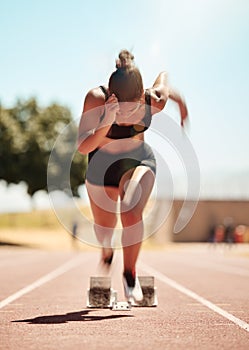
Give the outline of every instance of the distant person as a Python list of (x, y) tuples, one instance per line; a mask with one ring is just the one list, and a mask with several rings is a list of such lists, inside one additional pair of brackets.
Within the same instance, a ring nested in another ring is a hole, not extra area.
[(151, 88), (144, 89), (141, 73), (134, 63), (134, 56), (128, 50), (122, 50), (116, 63), (116, 69), (110, 76), (108, 86), (102, 85), (92, 89), (88, 92), (85, 98), (82, 116), (79, 127), (78, 150), (83, 154), (88, 154), (89, 159), (86, 177), (86, 184), (94, 220), (94, 228), (96, 236), (102, 247), (102, 254), (101, 259), (102, 263), (108, 266), (112, 263), (113, 256), (112, 237), (117, 221), (117, 204), (119, 197), (121, 201), (120, 208), (121, 223), (123, 227), (122, 240), (124, 269), (123, 274), (124, 291), (127, 299), (141, 300), (143, 296), (136, 273), (136, 264), (143, 237), (143, 211), (153, 188), (156, 171), (156, 161), (152, 149), (144, 140), (144, 134), (150, 126), (152, 117), (164, 108), (169, 97), (177, 102), (179, 107), (182, 127), (188, 113), (186, 105), (182, 97), (168, 86), (167, 74), (163, 72), (159, 74)]
[(74, 248), (76, 248), (76, 243), (78, 231), (78, 225), (76, 221), (74, 221), (72, 227), (72, 243)]
[(213, 243), (215, 240), (215, 235), (216, 225), (211, 225), (209, 229), (208, 236), (208, 242)]
[(234, 221), (232, 217), (226, 217), (223, 222), (224, 224), (224, 242), (229, 243), (234, 243), (234, 233), (235, 229), (234, 225)]
[(215, 231), (214, 242), (216, 243), (220, 243), (224, 242), (224, 226), (221, 224), (220, 224), (215, 227)]

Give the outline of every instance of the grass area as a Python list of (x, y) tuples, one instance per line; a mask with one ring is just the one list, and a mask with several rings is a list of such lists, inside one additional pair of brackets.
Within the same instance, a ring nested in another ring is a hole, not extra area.
[[(0, 214), (0, 246), (20, 246), (45, 249), (61, 249), (65, 250), (76, 249), (90, 249), (90, 247), (77, 240), (73, 240), (71, 235), (62, 225), (55, 214), (53, 210), (42, 210), (38, 211), (37, 210), (30, 212)], [(89, 218), (91, 217), (90, 210), (87, 206), (86, 208), (80, 208), (84, 215)]]
[[(18, 246), (42, 249), (53, 250), (91, 250), (100, 249), (83, 243), (81, 241), (72, 239), (72, 235), (63, 227), (57, 218), (53, 210), (46, 210), (41, 211), (34, 211), (26, 213), (16, 213), (0, 214), (0, 247), (9, 246), (18, 247)], [(158, 241), (156, 236), (153, 236), (143, 241), (143, 249), (147, 250), (176, 249), (186, 249), (201, 246), (205, 246), (205, 244), (197, 243), (190, 244), (167, 242), (169, 243)], [(249, 258), (249, 244), (237, 244), (233, 246), (234, 249), (229, 250), (229, 254), (237, 255)], [(85, 207), (81, 208), (82, 214), (90, 219), (91, 217), (90, 207)], [(85, 229), (87, 230), (91, 230), (94, 235), (91, 222), (90, 221)], [(223, 245), (219, 246), (216, 246), (216, 250), (219, 249), (223, 250)], [(226, 253), (228, 253), (228, 249), (225, 249)]]
[[(78, 240), (73, 240), (70, 232), (68, 232), (60, 222), (52, 209), (50, 210), (44, 210), (20, 213), (9, 213), (0, 215), (0, 246), (19, 246), (44, 249), (68, 250), (75, 249), (83, 250), (96, 249), (96, 248), (83, 243)], [(92, 230), (91, 217), (92, 219), (91, 212), (89, 207), (82, 207), (80, 209), (83, 215), (90, 220), (84, 229), (88, 230)], [(146, 248), (150, 245), (148, 241), (143, 243)], [(67, 211), (65, 213), (66, 216)]]
[[(65, 229), (59, 221), (53, 210), (42, 210), (40, 211), (35, 211), (24, 213), (9, 213), (0, 215), (0, 246), (17, 246), (53, 250), (67, 250), (76, 249), (80, 250), (99, 249), (80, 242), (82, 241), (72, 239), (72, 235)], [(152, 237), (143, 241), (143, 249), (160, 249), (165, 248), (165, 245), (159, 244)], [(92, 218), (90, 208), (88, 207), (79, 208), (84, 216), (90, 219)], [(92, 223), (90, 221), (86, 226), (85, 230), (92, 230), (93, 233)]]
[(57, 218), (53, 212), (48, 210), (44, 211), (35, 211), (24, 213), (9, 213), (0, 215), (0, 228), (50, 228), (57, 229), (61, 226)]
[(78, 240), (73, 240), (71, 235), (66, 230), (60, 229), (55, 230), (47, 229), (31, 229), (14, 228), (10, 229), (0, 229), (0, 246), (17, 247), (21, 247), (41, 249), (50, 250), (67, 250), (65, 251), (74, 250), (91, 250), (95, 248), (83, 243)]
[[(61, 224), (58, 219), (53, 210), (35, 210), (31, 212), (15, 213), (8, 213), (0, 214), (0, 228), (22, 228), (29, 229), (27, 228), (56, 229), (61, 229)], [(90, 208), (86, 206), (81, 208), (80, 209), (83, 215), (90, 218), (91, 216)]]
[[(84, 250), (82, 251), (91, 250), (95, 250), (99, 248), (86, 244), (77, 239), (73, 241), (71, 234), (62, 228), (54, 230), (48, 229), (43, 229), (31, 228), (27, 229), (19, 228), (5, 228), (0, 230), (0, 247), (8, 246), (19, 247), (33, 248), (49, 250)], [(152, 239), (146, 239), (143, 243), (143, 249), (148, 250), (159, 250), (171, 247), (175, 244), (170, 244), (166, 245), (158, 244)]]

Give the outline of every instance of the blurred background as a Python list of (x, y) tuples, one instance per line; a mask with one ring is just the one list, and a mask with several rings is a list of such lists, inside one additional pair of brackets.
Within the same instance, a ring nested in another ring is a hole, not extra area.
[[(63, 129), (70, 123), (70, 140), (75, 140), (85, 94), (90, 88), (106, 83), (115, 66), (115, 61), (121, 49), (126, 48), (132, 51), (143, 77), (145, 87), (151, 87), (160, 70), (168, 71), (170, 84), (184, 95), (188, 105), (190, 125), (186, 132), (199, 161), (201, 184), (197, 209), (191, 221), (179, 235), (172, 235), (172, 228), (186, 194), (186, 174), (176, 154), (171, 154), (163, 140), (157, 138), (153, 130), (147, 132), (147, 141), (167, 160), (174, 183), (174, 199), (171, 212), (166, 222), (155, 235), (155, 242), (177, 241), (248, 242), (249, 208), (249, 123), (248, 112), (249, 70), (248, 66), (249, 4), (248, 0), (233, 0), (205, 1), (192, 0), (180, 1), (157, 0), (154, 4), (149, 0), (103, 1), (60, 0), (36, 2), (29, 0), (0, 2), (0, 39), (1, 45), (0, 68), (0, 223), (2, 243), (33, 242), (30, 232), (35, 230), (42, 236), (61, 231), (61, 226), (53, 212), (47, 190), (47, 166), (49, 157), (55, 141)], [(86, 158), (75, 152), (71, 169), (71, 182), (72, 194), (86, 216), (91, 219), (84, 185), (84, 176), (86, 165)], [(67, 195), (57, 180), (63, 170), (58, 168), (54, 173), (55, 201), (61, 206), (68, 201)], [(179, 124), (179, 113), (175, 104), (169, 101), (163, 112)], [(67, 149), (75, 146), (72, 142), (61, 146), (57, 156), (61, 159), (67, 156)], [(164, 206), (167, 199), (159, 198), (158, 207)], [(59, 245), (57, 237), (54, 244)], [(74, 225), (72, 217), (72, 233)]]

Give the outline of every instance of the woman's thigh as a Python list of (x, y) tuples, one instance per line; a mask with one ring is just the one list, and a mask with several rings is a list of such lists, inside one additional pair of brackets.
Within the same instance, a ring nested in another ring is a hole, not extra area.
[(131, 169), (124, 174), (120, 182), (119, 188), (121, 200), (121, 215), (132, 211), (133, 215), (141, 216), (145, 206), (147, 202), (152, 191), (155, 179), (155, 175), (153, 171), (149, 167), (145, 166), (139, 166), (134, 169)]
[(99, 225), (107, 227), (115, 227), (117, 219), (116, 217), (117, 207), (117, 203), (119, 195), (119, 189), (115, 187), (105, 187), (91, 184), (86, 180), (86, 186), (88, 193), (89, 198), (92, 211), (94, 218), (94, 222)]

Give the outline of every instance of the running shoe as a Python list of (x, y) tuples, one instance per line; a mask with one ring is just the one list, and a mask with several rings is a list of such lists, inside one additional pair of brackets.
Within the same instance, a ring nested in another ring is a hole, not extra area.
[(123, 275), (123, 280), (125, 297), (127, 298), (128, 302), (130, 302), (133, 304), (135, 303), (133, 302), (138, 302), (142, 300), (143, 300), (143, 295), (141, 287), (139, 281), (138, 277), (134, 276), (134, 274), (130, 271), (125, 271)]

